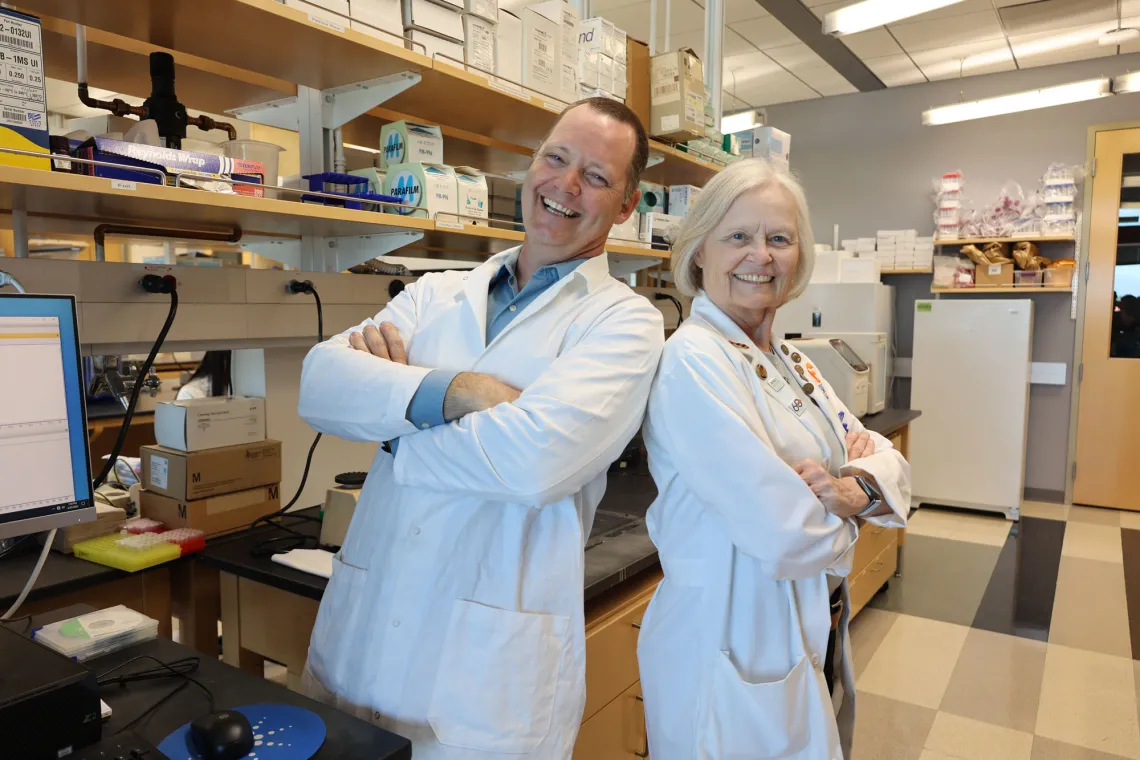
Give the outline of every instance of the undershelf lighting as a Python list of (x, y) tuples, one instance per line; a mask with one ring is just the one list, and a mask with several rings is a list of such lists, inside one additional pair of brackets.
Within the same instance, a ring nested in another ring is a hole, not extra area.
[(720, 133), (725, 134), (734, 134), (752, 129), (758, 126), (762, 126), (761, 122), (757, 120), (755, 110), (750, 110), (738, 113), (724, 115), (722, 116)]
[(1099, 78), (969, 102), (954, 104), (935, 108), (922, 112), (923, 125), (933, 126), (1014, 113), (1086, 101), (1108, 96), (1113, 93), (1112, 82), (1109, 78)]
[(1123, 94), (1132, 93), (1140, 91), (1140, 72), (1131, 72), (1126, 74), (1120, 75), (1113, 79), (1112, 89), (1115, 94)]
[(354, 150), (368, 153), (377, 154), (382, 153), (382, 150), (376, 148), (372, 148), (360, 145), (348, 143), (344, 143), (343, 146), (346, 150)]
[(823, 27), (824, 33), (838, 36), (856, 33), (888, 24), (962, 2), (964, 0), (865, 0), (828, 13), (824, 16)]

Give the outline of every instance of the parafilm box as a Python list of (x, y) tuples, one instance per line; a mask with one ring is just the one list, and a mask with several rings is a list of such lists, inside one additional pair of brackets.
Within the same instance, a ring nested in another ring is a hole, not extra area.
[[(41, 25), (38, 18), (0, 7), (0, 147), (45, 154), (49, 153), (49, 136), (46, 109), (46, 87), (44, 71)], [(50, 170), (50, 160), (9, 153), (0, 152), (0, 165)]]

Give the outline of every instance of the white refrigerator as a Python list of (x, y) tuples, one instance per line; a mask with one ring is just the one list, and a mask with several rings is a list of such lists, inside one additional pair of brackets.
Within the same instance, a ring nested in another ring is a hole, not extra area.
[(914, 504), (929, 503), (1003, 513), (1008, 519), (1017, 519), (1023, 493), (1032, 343), (1033, 309), (1032, 300), (981, 300), (974, 298), (920, 300), (915, 302), (911, 406), (923, 414), (911, 424), (910, 455)]

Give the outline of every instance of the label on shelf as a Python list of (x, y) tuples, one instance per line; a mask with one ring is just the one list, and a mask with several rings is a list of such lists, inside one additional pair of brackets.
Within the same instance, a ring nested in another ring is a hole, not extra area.
[(439, 221), (437, 220), (435, 224), (437, 229), (441, 228), (448, 229), (463, 230), (465, 226), (463, 223), (459, 222)]
[(543, 101), (543, 107), (555, 113), (561, 113), (565, 109), (565, 105)]
[(111, 188), (117, 190), (126, 190), (133, 191), (137, 190), (136, 182), (117, 179), (110, 179)]
[(327, 18), (309, 13), (308, 18), (309, 22), (325, 28), (339, 33), (343, 33), (346, 31), (346, 27)]
[(529, 95), (522, 93), (521, 89), (507, 85), (502, 84), (491, 80), (488, 84), (493, 88), (500, 91), (520, 98), (528, 101), (531, 99)]

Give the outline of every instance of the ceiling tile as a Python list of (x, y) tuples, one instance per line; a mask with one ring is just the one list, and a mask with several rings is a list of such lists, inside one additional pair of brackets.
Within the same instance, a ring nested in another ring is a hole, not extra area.
[(842, 37), (841, 41), (857, 56), (864, 59), (899, 54), (904, 52), (888, 31), (882, 27)]
[[(966, 0), (962, 2), (909, 18), (908, 21), (925, 21), (934, 20), (981, 11), (992, 10), (991, 0)], [(852, 0), (815, 0), (806, 3), (817, 17), (822, 18), (827, 13), (855, 3)], [(1027, 0), (1016, 0), (1016, 2), (1024, 2)]]
[[(1119, 46), (1121, 54), (1135, 53), (1140, 51), (1140, 40), (1136, 40)], [(1140, 17), (1134, 17), (1130, 18), (1126, 17), (1122, 19), (1121, 26), (1125, 28), (1136, 28), (1140, 29)]]
[(783, 71), (778, 71), (749, 84), (748, 88), (742, 88), (738, 95), (754, 106), (759, 107), (781, 103), (818, 98), (819, 94), (790, 73)]
[(1112, 56), (1116, 54), (1116, 46), (1102, 46), (1095, 44), (1051, 51), (1031, 56), (1024, 56), (1018, 55), (1017, 60), (1021, 68), (1030, 68)]
[(1103, 33), (1116, 28), (1116, 22), (1112, 21), (1068, 29), (1060, 32), (1043, 33), (1013, 36), (1009, 38), (1014, 54), (1020, 65), (1029, 66), (1047, 65), (1041, 61), (1051, 63), (1066, 62), (1106, 56), (1115, 54), (1116, 46), (1100, 46), (1097, 41)]
[(746, 20), (766, 17), (771, 14), (761, 6), (758, 0), (727, 0), (725, 7), (725, 24), (731, 24)]
[(992, 9), (988, 11), (973, 13), (935, 20), (928, 20), (891, 25), (890, 29), (905, 50), (912, 53), (970, 43), (1004, 38), (1004, 34), (996, 14)]
[(1140, 0), (1122, 0), (1121, 5), (1121, 15), (1126, 18), (1130, 16), (1135, 16), (1140, 15)]
[(922, 73), (906, 54), (900, 54), (885, 57), (866, 59), (865, 64), (889, 87), (908, 85), (927, 81)]
[(912, 58), (929, 80), (941, 80), (1001, 72), (1017, 69), (1005, 39), (965, 44), (914, 53)]
[[(635, 4), (618, 7), (600, 14), (638, 40), (649, 40), (650, 3), (646, 0)], [(671, 4), (672, 25), (673, 37), (683, 30), (687, 33), (693, 30), (704, 30), (704, 10), (691, 0), (673, 0)], [(665, 18), (664, 3), (658, 4), (658, 33), (663, 36)]]
[(799, 43), (794, 45), (767, 49), (763, 51), (783, 67), (794, 72), (802, 68), (824, 66), (827, 62), (804, 43)]
[[(706, 57), (704, 52), (705, 38), (703, 29), (699, 28), (695, 30), (679, 33), (674, 30), (671, 35), (670, 44), (671, 49), (690, 48), (704, 61)], [(726, 57), (756, 52), (756, 47), (730, 29), (726, 29), (723, 39), (723, 46), (722, 55)], [(663, 30), (658, 37), (656, 49), (657, 53), (667, 52)]]
[(1007, 33), (1011, 35), (1019, 35), (1031, 33), (1056, 32), (1101, 22), (1115, 22), (1117, 18), (1117, 0), (1045, 0), (1040, 2), (1028, 3), (1003, 8), (999, 15)]
[(758, 48), (764, 49), (789, 45), (799, 42), (797, 37), (773, 17), (767, 17), (742, 22), (732, 25), (732, 29), (738, 33)]
[(830, 96), (853, 93), (859, 91), (832, 67), (828, 65), (803, 68), (795, 72), (798, 77), (822, 95)]
[[(630, 5), (634, 5), (645, 4), (643, 0), (591, 0), (590, 7), (591, 13), (596, 16), (608, 17), (607, 12), (614, 9)], [(499, 6), (507, 9), (507, 4), (503, 3)], [(524, 1), (523, 5), (527, 4)]]

